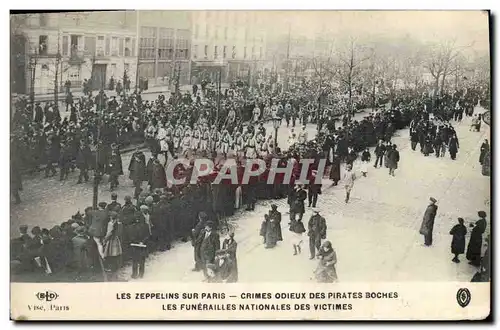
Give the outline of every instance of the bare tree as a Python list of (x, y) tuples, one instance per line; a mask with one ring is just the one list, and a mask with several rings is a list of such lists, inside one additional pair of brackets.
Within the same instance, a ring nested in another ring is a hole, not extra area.
[(347, 43), (345, 49), (340, 51), (337, 55), (338, 64), (334, 67), (336, 79), (340, 84), (342, 88), (348, 92), (348, 114), (350, 118), (353, 114), (353, 102), (352, 104), (354, 86), (358, 82), (363, 71), (363, 64), (369, 59), (371, 54), (366, 54), (366, 48), (357, 43), (356, 38), (350, 38)]
[[(461, 53), (464, 48), (471, 47), (473, 44), (465, 46), (457, 46), (455, 38), (452, 40), (448, 40), (441, 43), (429, 44), (425, 45), (427, 55), (424, 61), (424, 66), (431, 74), (434, 80), (434, 97), (438, 92), (438, 90), (443, 91), (445, 86), (446, 77), (449, 75), (454, 73), (455, 69), (453, 65), (455, 60)], [(441, 82), (441, 86), (439, 86), (440, 80)]]

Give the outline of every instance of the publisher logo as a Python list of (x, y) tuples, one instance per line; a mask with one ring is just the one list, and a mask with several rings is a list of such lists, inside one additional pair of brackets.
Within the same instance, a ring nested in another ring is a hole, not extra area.
[(60, 296), (56, 293), (51, 291), (46, 291), (44, 292), (40, 292), (36, 293), (36, 297), (41, 301), (45, 301), (49, 302), (57, 299)]
[(457, 295), (456, 296), (458, 304), (463, 308), (464, 308), (470, 303), (471, 299), (471, 295), (470, 291), (466, 288), (461, 288), (457, 291)]

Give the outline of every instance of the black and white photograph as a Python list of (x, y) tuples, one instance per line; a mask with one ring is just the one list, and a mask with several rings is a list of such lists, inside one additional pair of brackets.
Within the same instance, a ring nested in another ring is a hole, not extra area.
[[(96, 283), (122, 283), (121, 288), (163, 283), (224, 284), (292, 283), (336, 286), (345, 284), (399, 282), (465, 282), (490, 282), (491, 176), (491, 112), (490, 11), (407, 11), (125, 10), (121, 11), (10, 11), (10, 282), (82, 285)], [(452, 293), (453, 304), (470, 302), (469, 289)]]

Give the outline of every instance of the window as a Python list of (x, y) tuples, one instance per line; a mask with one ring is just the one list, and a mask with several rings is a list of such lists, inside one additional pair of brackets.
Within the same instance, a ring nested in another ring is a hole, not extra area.
[(260, 47), (259, 54), (259, 58), (262, 59), (262, 47)]
[(236, 46), (233, 46), (232, 49), (232, 58), (235, 59), (236, 57)]
[(199, 46), (195, 45), (193, 47), (193, 58), (196, 59), (197, 57), (198, 51), (198, 47)]
[(214, 46), (214, 59), (217, 59), (218, 57), (218, 46)]
[(70, 55), (73, 56), (78, 56), (78, 52), (81, 51), (83, 51), (83, 36), (75, 35), (71, 35), (70, 38)]
[(244, 59), (248, 58), (247, 57), (247, 47), (244, 47)]
[(105, 37), (105, 55), (108, 56), (109, 56), (110, 52), (110, 46), (111, 40), (108, 36), (106, 39)]
[(199, 33), (199, 24), (196, 24), (195, 27), (194, 32), (194, 36), (197, 40)]
[(118, 56), (118, 41), (118, 37), (112, 37), (111, 40), (111, 56)]
[(225, 59), (227, 56), (227, 46), (223, 46), (223, 58)]
[(112, 64), (111, 65), (111, 75), (112, 77), (116, 76), (117, 69), (117, 65), (114, 63)]
[(97, 41), (97, 48), (96, 46), (97, 52), (97, 56), (104, 56), (105, 52), (105, 37), (103, 36), (98, 36)]
[(189, 41), (190, 31), (188, 30), (177, 30), (176, 51), (176, 58), (179, 59), (188, 59), (189, 57), (189, 52), (190, 46)]
[(160, 36), (158, 48), (158, 55), (159, 59), (165, 60), (169, 60), (173, 59), (174, 47), (174, 30), (172, 29), (164, 28), (160, 28)]
[(64, 56), (68, 56), (69, 42), (69, 37), (67, 36), (63, 36), (62, 39), (62, 55)]
[(129, 63), (125, 63), (124, 66), (124, 71), (128, 73), (130, 70), (130, 64)]
[(226, 26), (224, 29), (224, 40), (227, 40), (228, 38), (228, 29)]
[(218, 38), (218, 32), (219, 28), (217, 25), (214, 29), (214, 37), (216, 41)]
[(47, 55), (48, 49), (48, 36), (46, 35), (40, 35), (39, 37), (38, 54), (41, 55)]
[(85, 39), (84, 46), (84, 50), (86, 54), (95, 55), (96, 51), (96, 38), (92, 36), (86, 36)]
[[(152, 27), (142, 27), (141, 30), (139, 50), (139, 57), (142, 59), (155, 59), (156, 57), (155, 51), (156, 35), (156, 28)], [(142, 66), (141, 69), (142, 71)]]
[(205, 37), (208, 38), (209, 36), (209, 26), (210, 25), (206, 24), (205, 29)]
[(208, 57), (208, 45), (205, 45), (204, 48), (204, 59), (207, 59)]
[(124, 40), (123, 38), (119, 38), (119, 56), (124, 56)]
[(40, 15), (39, 13), (39, 25), (42, 27), (48, 26), (47, 25), (48, 20), (46, 14), (41, 13)]
[(131, 38), (127, 37), (124, 42), (124, 56), (129, 57), (134, 55), (132, 55), (131, 46)]
[(136, 42), (135, 38), (132, 38), (131, 41), (131, 56), (137, 56), (136, 51)]

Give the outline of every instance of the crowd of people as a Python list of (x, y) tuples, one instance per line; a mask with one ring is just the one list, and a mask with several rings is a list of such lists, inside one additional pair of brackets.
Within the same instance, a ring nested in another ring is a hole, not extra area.
[[(439, 117), (446, 106), (420, 107), (427, 100), (409, 91), (403, 91), (389, 111), (381, 108), (359, 120), (352, 120), (353, 111), (346, 111), (346, 99), (329, 90), (326, 98), (299, 86), (295, 90), (287, 91), (264, 88), (250, 88), (240, 81), (224, 91), (215, 91), (209, 86), (186, 94), (175, 93), (167, 99), (161, 94), (155, 102), (143, 101), (140, 92), (109, 99), (102, 90), (95, 98), (90, 95), (81, 99), (77, 107), (71, 107), (70, 117), (61, 121), (57, 106), (48, 104), (46, 113), (21, 102), (14, 118), (15, 134), (11, 136), (14, 164), (27, 164), (21, 157), (28, 159), (33, 170), (45, 162), (45, 176), (56, 174), (54, 163), (59, 162), (60, 180), (67, 180), (68, 172), (76, 167), (80, 172), (78, 183), (88, 180), (88, 170), (94, 169), (96, 181), (101, 181), (104, 174), (109, 174), (110, 191), (119, 184), (119, 177), (124, 174), (119, 147), (143, 139), (151, 152), (151, 158), (147, 161), (144, 153), (136, 148), (127, 170), (135, 188), (133, 194), (125, 196), (123, 206), (118, 201), (118, 196), (113, 194), (110, 203), (100, 202), (97, 208), (88, 207), (83, 215), (77, 214), (71, 219), (51, 229), (33, 227), (29, 236), (26, 226), (20, 227), (20, 237), (13, 239), (12, 259), (17, 262), (17, 270), (51, 274), (69, 271), (81, 279), (96, 274), (113, 279), (123, 262), (132, 260), (133, 278), (144, 276), (146, 255), (154, 251), (166, 251), (173, 247), (174, 242), (191, 240), (194, 250), (194, 271), (203, 271), (206, 281), (237, 282), (236, 240), (225, 219), (244, 206), (249, 211), (254, 210), (257, 199), (276, 199), (286, 197), (290, 206), (290, 229), (297, 239), (292, 243), (295, 255), (301, 252), (301, 235), (306, 231), (302, 223), (306, 200), (315, 208), (322, 190), (319, 184), (296, 185), (295, 181), (301, 173), (300, 158), (311, 158), (316, 161), (309, 169), (308, 178), (314, 180), (319, 160), (326, 159), (329, 167), (329, 177), (335, 186), (341, 179), (340, 162), (348, 163), (344, 177), (347, 204), (355, 178), (351, 166), (361, 152), (361, 161), (370, 162), (369, 148), (377, 145), (375, 167), (384, 156), (390, 175), (394, 175), (399, 157), (398, 148), (389, 141), (397, 129), (409, 125), (426, 133), (444, 131), (429, 123), (429, 112)], [(316, 275), (319, 281), (331, 282), (336, 279), (335, 267), (336, 255), (331, 243), (326, 240), (326, 224), (318, 209), (308, 223), (310, 257), (322, 256)], [(246, 158), (262, 158), (269, 168), (246, 185), (223, 182), (216, 185), (211, 183), (225, 162), (234, 159), (241, 174), (244, 170)], [(165, 168), (169, 161), (181, 157), (190, 159), (190, 166), (179, 164), (174, 171), (176, 178), (192, 176), (196, 157), (210, 158), (216, 165), (213, 173), (200, 177), (197, 183), (173, 184), (166, 179)], [(288, 126), (292, 125), (289, 150), (281, 150), (266, 132), (263, 121), (284, 118)], [(281, 215), (274, 206), (265, 219), (260, 232), (267, 247), (272, 249), (281, 238)], [(271, 159), (278, 159), (281, 167), (292, 161), (295, 167), (289, 182), (280, 177), (271, 185), (267, 184)], [(318, 135), (311, 141), (304, 127), (298, 134), (293, 130), (297, 120), (303, 125), (314, 121), (318, 126)], [(13, 178), (19, 178), (12, 191), (17, 200), (22, 186), (19, 172)], [(229, 234), (220, 246), (219, 230)], [(17, 152), (24, 147), (30, 146), (30, 153)], [(342, 112), (342, 126), (336, 125)], [(16, 173), (22, 167), (11, 166)], [(456, 135), (449, 133), (450, 141)]]

